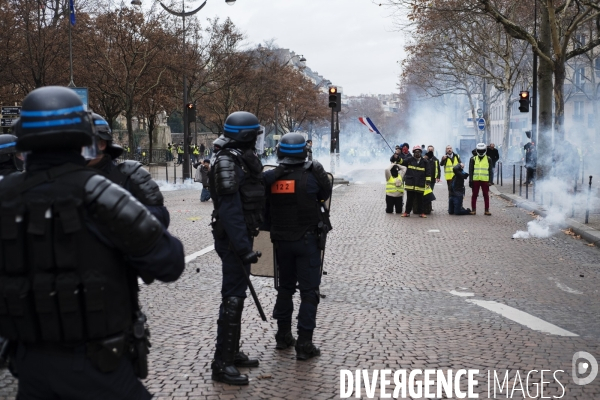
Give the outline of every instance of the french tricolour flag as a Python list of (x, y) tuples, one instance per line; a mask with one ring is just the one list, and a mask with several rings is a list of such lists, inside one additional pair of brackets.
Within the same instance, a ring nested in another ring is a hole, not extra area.
[(381, 134), (375, 125), (371, 120), (369, 117), (358, 117), (359, 121), (368, 128), (370, 132), (376, 133), (380, 135), (382, 135)]

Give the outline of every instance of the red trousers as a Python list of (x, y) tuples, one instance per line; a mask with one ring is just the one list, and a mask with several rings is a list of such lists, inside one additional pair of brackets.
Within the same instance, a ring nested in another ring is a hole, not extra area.
[(477, 198), (479, 193), (479, 189), (481, 188), (483, 195), (484, 200), (485, 210), (489, 210), (489, 182), (485, 181), (473, 181), (472, 194), (471, 204), (471, 208), (473, 211), (476, 210), (476, 206)]

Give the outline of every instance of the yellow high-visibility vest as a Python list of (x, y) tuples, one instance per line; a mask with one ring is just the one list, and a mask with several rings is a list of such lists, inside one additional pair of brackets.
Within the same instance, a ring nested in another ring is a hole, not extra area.
[[(395, 192), (403, 193), (404, 191), (404, 184), (400, 175), (398, 175), (397, 179), (392, 176), (390, 178), (387, 182), (386, 185), (386, 194), (389, 193), (397, 193)], [(400, 184), (398, 187), (396, 184), (396, 180), (400, 180)]]
[(481, 158), (478, 156), (474, 156), (474, 162), (473, 181), (489, 181), (489, 164), (487, 155)]
[[(453, 158), (449, 158), (446, 160), (445, 169), (445, 179), (447, 180), (451, 180), (454, 176), (453, 167), (459, 163), (458, 158), (455, 154)], [(456, 162), (453, 161), (456, 160)]]

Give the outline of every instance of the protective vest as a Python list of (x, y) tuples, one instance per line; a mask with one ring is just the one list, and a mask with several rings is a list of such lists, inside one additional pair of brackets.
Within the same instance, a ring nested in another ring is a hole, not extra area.
[(488, 155), (481, 158), (478, 156), (474, 156), (474, 162), (473, 181), (489, 181), (489, 166)]
[(180, 154), (184, 154), (184, 150), (183, 147), (177, 147), (177, 153)]
[(453, 167), (459, 163), (458, 158), (456, 154), (454, 154), (452, 158), (448, 158), (446, 161), (445, 168), (445, 178), (446, 180), (450, 180), (454, 177)]
[[(264, 218), (264, 210), (266, 198), (264, 185), (262, 179), (262, 170), (254, 170), (244, 160), (242, 154), (235, 149), (223, 149), (217, 155), (213, 161), (209, 176), (209, 183), (211, 196), (214, 200), (214, 209), (218, 211), (219, 207), (216, 183), (215, 174), (219, 173), (219, 159), (223, 157), (229, 157), (235, 164), (241, 168), (244, 173), (244, 178), (239, 185), (239, 192), (243, 206), (243, 210), (246, 226), (250, 234), (254, 236), (258, 235), (258, 228), (262, 225)], [(231, 180), (238, 180), (237, 176), (231, 176)]]
[(285, 175), (278, 180), (271, 186), (270, 191), (271, 240), (281, 240), (292, 241), (300, 239), (305, 233), (311, 229), (316, 231), (320, 218), (318, 208), (319, 204), (317, 201), (316, 196), (310, 197), (307, 191), (307, 181), (310, 173), (310, 169), (306, 169), (301, 165), (294, 168), (291, 173)]
[(194, 155), (199, 155), (199, 149), (196, 147), (194, 147), (193, 152)]
[(438, 179), (439, 177), (439, 160), (435, 159), (434, 162), (434, 169), (435, 167), (434, 175), (434, 179)]
[[(86, 181), (98, 172), (68, 164), (35, 174), (18, 174), (5, 178), (0, 184), (0, 299), (0, 336), (25, 343), (79, 343), (92, 339), (100, 339), (127, 331), (132, 324), (131, 270), (119, 252), (100, 241), (85, 224), (90, 212), (84, 206), (85, 193), (83, 189)], [(41, 174), (53, 175), (49, 184), (49, 178), (41, 179)]]
[[(404, 192), (404, 184), (400, 175), (399, 174), (397, 178), (394, 178), (392, 175), (390, 178), (387, 182), (386, 185), (386, 193), (393, 193), (397, 192), (402, 193)], [(396, 184), (397, 179), (399, 182), (399, 185)]]

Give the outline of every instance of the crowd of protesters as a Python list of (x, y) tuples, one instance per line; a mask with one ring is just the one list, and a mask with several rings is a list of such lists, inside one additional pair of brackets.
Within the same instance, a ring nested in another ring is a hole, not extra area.
[[(427, 146), (427, 153), (424, 145), (415, 145), (410, 153), (410, 146), (407, 142), (396, 146), (394, 154), (390, 158), (391, 165), (385, 170), (386, 186), (386, 214), (395, 212), (403, 217), (410, 217), (411, 213), (424, 218), (433, 211), (431, 204), (436, 198), (433, 192), (435, 185), (442, 179), (446, 180), (448, 191), (448, 214), (453, 215), (477, 215), (476, 209), (477, 199), (481, 190), (484, 201), (484, 215), (491, 216), (489, 200), (489, 188), (493, 183), (494, 170), (500, 154), (493, 143), (488, 146), (480, 142), (473, 151), (473, 155), (468, 162), (468, 172), (465, 171), (465, 165), (458, 154), (454, 152), (452, 146), (447, 145), (443, 156), (439, 160), (435, 155), (435, 148), (431, 145)], [(465, 186), (464, 182), (468, 179), (469, 188), (472, 188), (471, 208), (464, 208)], [(404, 202), (404, 193), (406, 193), (406, 202)]]

